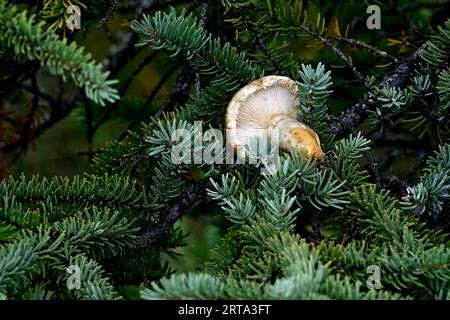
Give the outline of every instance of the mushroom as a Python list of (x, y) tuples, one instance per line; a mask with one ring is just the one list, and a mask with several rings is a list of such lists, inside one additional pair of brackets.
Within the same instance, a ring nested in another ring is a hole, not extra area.
[(245, 145), (249, 143), (251, 138), (266, 132), (277, 132), (279, 139), (279, 146), (282, 150), (299, 153), (305, 157), (323, 160), (324, 156), (318, 135), (310, 128), (297, 120), (298, 113), (299, 91), (295, 81), (287, 77), (271, 75), (263, 77), (248, 84), (236, 93), (228, 105), (226, 116), (227, 141), (237, 152), (239, 157), (245, 156)]

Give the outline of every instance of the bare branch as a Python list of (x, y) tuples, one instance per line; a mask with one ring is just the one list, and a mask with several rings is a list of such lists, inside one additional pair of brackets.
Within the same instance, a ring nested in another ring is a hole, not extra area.
[(194, 203), (204, 196), (206, 187), (206, 183), (188, 182), (183, 185), (183, 190), (179, 200), (169, 208), (167, 212), (153, 228), (144, 232), (138, 239), (138, 247), (143, 248), (147, 247), (161, 238), (183, 214), (194, 205)]

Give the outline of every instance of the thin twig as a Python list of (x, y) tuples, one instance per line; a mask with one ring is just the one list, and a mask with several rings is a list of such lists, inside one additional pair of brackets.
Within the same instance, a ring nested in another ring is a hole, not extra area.
[[(158, 52), (154, 50), (154, 52), (145, 58), (143, 62), (133, 71), (119, 91), (119, 96), (123, 97), (131, 84), (135, 79), (135, 78), (142, 70), (146, 66), (157, 56)], [(94, 134), (103, 123), (108, 120), (111, 114), (116, 107), (120, 104), (121, 100), (117, 100), (116, 102), (107, 108), (103, 115), (95, 125), (94, 124), (93, 130)]]
[[(176, 83), (169, 97), (167, 98), (165, 103), (161, 107), (155, 115), (155, 117), (158, 117), (164, 112), (172, 111), (177, 105), (182, 105), (188, 100), (189, 96), (188, 92), (192, 78), (193, 78), (194, 72), (192, 67), (188, 65), (183, 70), (179, 75), (177, 79)], [(195, 81), (197, 81), (197, 77), (195, 77)], [(197, 75), (197, 73), (194, 74)]]
[(331, 41), (326, 38), (322, 36), (318, 35), (318, 39), (323, 43), (329, 47), (332, 51), (336, 53), (341, 60), (343, 60), (352, 71), (356, 77), (360, 82), (364, 82), (364, 77), (362, 73), (355, 67), (351, 59), (351, 58), (344, 54), (342, 50), (341, 50), (331, 43)]
[(313, 232), (314, 240), (317, 242), (323, 241), (324, 239), (324, 238), (321, 233), (320, 224), (320, 215), (318, 211), (314, 211), (311, 218), (311, 223)]
[(26, 115), (26, 120), (23, 124), (24, 131), (22, 133), (21, 137), (23, 145), (23, 150), (26, 151), (29, 142), (32, 141), (31, 136), (32, 129), (34, 116), (38, 108), (39, 104), (39, 89), (36, 76), (37, 71), (36, 69), (32, 71), (32, 76), (30, 77), (31, 85), (31, 89), (33, 96), (30, 107)]
[(91, 103), (83, 91), (82, 93), (82, 97), (85, 109), (86, 119), (86, 136), (88, 147), (88, 153), (89, 161), (90, 165), (92, 163), (93, 155), (93, 150), (92, 146), (94, 133), (93, 126), (93, 118), (92, 107)]
[[(31, 139), (35, 139), (39, 137), (41, 133), (48, 129), (57, 123), (68, 115), (72, 110), (75, 104), (75, 100), (71, 102), (66, 104), (61, 105), (58, 107), (52, 105), (52, 112), (43, 118), (45, 119), (43, 122), (35, 126), (33, 131), (29, 134)], [(13, 141), (5, 143), (0, 142), (0, 148), (3, 152), (8, 153), (21, 146), (22, 142), (20, 138)]]
[(404, 195), (409, 185), (404, 179), (394, 175), (385, 176), (380, 172), (380, 168), (377, 160), (371, 152), (366, 152), (365, 157), (368, 163), (367, 165), (367, 169), (369, 173), (372, 177), (378, 189), (383, 189), (383, 188), (392, 190), (398, 193)]
[(339, 39), (337, 40), (345, 42), (353, 46), (361, 48), (375, 55), (389, 59), (396, 63), (398, 63), (398, 59), (385, 51), (379, 49), (375, 47), (370, 45), (364, 41), (343, 37), (342, 36), (337, 38)]
[(186, 182), (183, 186), (182, 194), (177, 201), (177, 203), (173, 204), (165, 214), (161, 218), (159, 222), (149, 230), (145, 231), (138, 239), (138, 246), (141, 248), (145, 248), (159, 240), (187, 210), (193, 206), (198, 200), (204, 196), (206, 185), (205, 183), (193, 182)]
[(157, 51), (154, 51), (149, 55), (147, 56), (139, 66), (135, 69), (127, 80), (124, 84), (119, 91), (119, 96), (124, 96), (126, 92), (131, 84), (135, 79), (135, 77), (139, 75), (143, 68), (152, 62), (155, 57), (161, 52)]
[(118, 4), (119, 0), (110, 0), (110, 4), (104, 15), (101, 19), (97, 26), (98, 29), (100, 29), (104, 27), (111, 18), (113, 15), (118, 6)]
[(150, 94), (144, 103), (142, 107), (128, 126), (126, 130), (122, 133), (118, 140), (121, 141), (125, 137), (127, 133), (131, 130), (142, 120), (149, 105), (153, 100), (160, 90), (164, 84), (172, 75), (178, 68), (178, 65), (173, 65), (160, 80), (154, 89)]
[(379, 170), (378, 166), (378, 162), (372, 153), (368, 152), (366, 152), (365, 157), (367, 161), (367, 170), (372, 177), (378, 189), (381, 189), (381, 184), (382, 176)]
[[(372, 98), (368, 97), (359, 101), (354, 105), (344, 111), (341, 115), (328, 117), (328, 132), (337, 136), (337, 137), (341, 137), (355, 130), (358, 125), (366, 119), (368, 112), (375, 104)], [(415, 65), (420, 53), (425, 46), (423, 45), (412, 54), (397, 65), (395, 69), (382, 79), (378, 86), (389, 86), (401, 88), (405, 86), (411, 74), (415, 69)]]

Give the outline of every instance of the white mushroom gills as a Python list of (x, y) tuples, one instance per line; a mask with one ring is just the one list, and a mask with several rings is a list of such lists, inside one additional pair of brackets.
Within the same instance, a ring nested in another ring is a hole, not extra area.
[(274, 130), (278, 133), (280, 149), (301, 154), (306, 157), (322, 160), (324, 156), (320, 143), (320, 139), (312, 129), (297, 120), (298, 112), (299, 91), (294, 80), (283, 76), (267, 76), (252, 82), (237, 92), (229, 104), (226, 117), (227, 140), (237, 151), (239, 157), (244, 155), (244, 148), (251, 138), (264, 132)]

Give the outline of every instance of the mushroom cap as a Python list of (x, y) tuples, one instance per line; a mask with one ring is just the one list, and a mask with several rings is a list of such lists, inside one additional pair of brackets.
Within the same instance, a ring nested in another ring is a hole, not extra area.
[(262, 131), (272, 127), (272, 119), (279, 114), (297, 120), (299, 92), (295, 81), (287, 77), (273, 75), (260, 78), (250, 83), (238, 91), (233, 97), (228, 106), (226, 117), (227, 141), (233, 148), (244, 145), (248, 142), (251, 137), (262, 133)]

